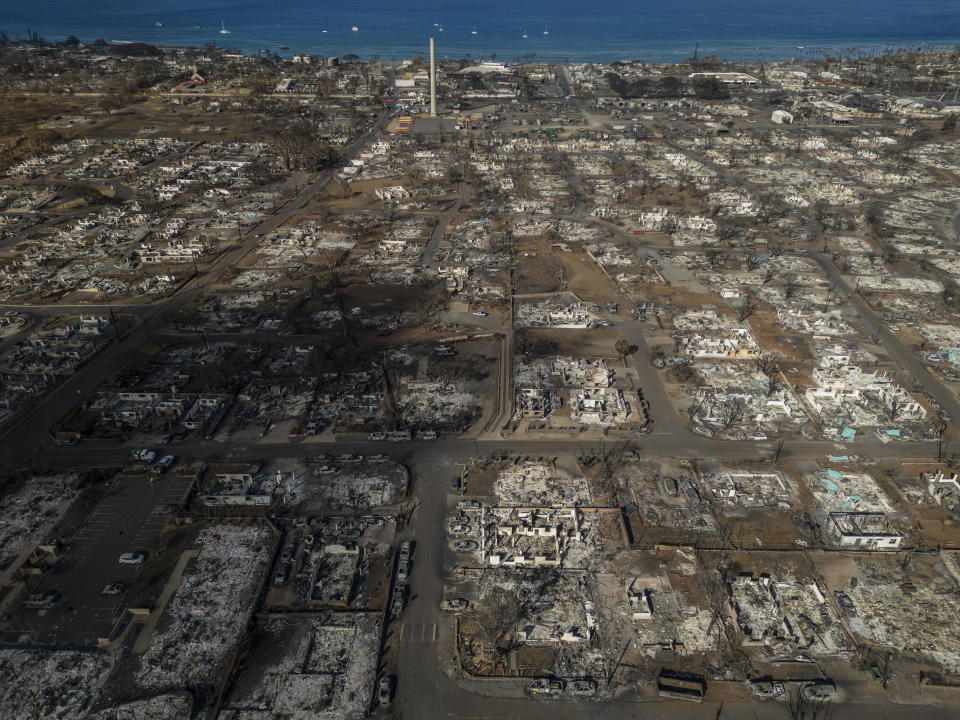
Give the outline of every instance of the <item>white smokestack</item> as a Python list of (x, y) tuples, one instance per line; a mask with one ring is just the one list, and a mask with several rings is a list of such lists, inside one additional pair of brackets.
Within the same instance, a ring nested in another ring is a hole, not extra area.
[(435, 52), (435, 40), (432, 36), (430, 39), (430, 94), (431, 116), (435, 117), (437, 115), (436, 98), (436, 75)]

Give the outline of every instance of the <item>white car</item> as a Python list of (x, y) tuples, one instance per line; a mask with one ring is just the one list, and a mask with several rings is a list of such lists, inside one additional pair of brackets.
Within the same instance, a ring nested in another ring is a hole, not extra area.
[(393, 688), (392, 678), (388, 676), (383, 678), (379, 681), (378, 690), (378, 704), (382, 707), (387, 707), (390, 705)]
[(481, 317), (487, 317), (488, 315), (489, 314), (483, 311), (476, 311), (472, 313), (474, 316)]
[(143, 552), (128, 552), (120, 555), (118, 562), (124, 565), (141, 565), (146, 559), (147, 555)]

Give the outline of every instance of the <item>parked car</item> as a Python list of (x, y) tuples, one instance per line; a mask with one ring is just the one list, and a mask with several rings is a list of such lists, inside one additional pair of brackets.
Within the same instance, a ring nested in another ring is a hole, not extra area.
[(156, 459), (157, 453), (149, 449), (137, 449), (132, 452), (134, 459), (146, 463), (153, 463)]
[(587, 679), (572, 680), (566, 687), (566, 693), (571, 696), (576, 697), (585, 697), (593, 695), (596, 692), (597, 686), (593, 680)]
[(785, 690), (782, 682), (770, 679), (756, 679), (748, 683), (749, 692), (757, 699), (779, 699), (785, 697)]
[(394, 617), (398, 616), (402, 613), (405, 606), (406, 596), (406, 585), (397, 585), (394, 590), (391, 601), (391, 612)]
[(460, 611), (465, 610), (468, 606), (468, 602), (462, 598), (455, 598), (441, 601), (441, 610), (446, 611)]
[(808, 684), (802, 688), (801, 693), (804, 698), (814, 701), (828, 701), (833, 699), (836, 694), (836, 687), (832, 680), (826, 679), (817, 680)]
[(125, 584), (121, 581), (115, 581), (108, 584), (101, 589), (100, 594), (106, 596), (115, 596), (121, 594), (125, 589)]
[(120, 555), (118, 562), (123, 565), (140, 565), (146, 560), (147, 556), (146, 552), (127, 552)]
[(156, 465), (156, 469), (163, 473), (167, 472), (177, 461), (177, 457), (173, 455), (165, 455), (158, 461)]
[(393, 682), (391, 676), (385, 676), (380, 679), (378, 687), (378, 704), (382, 707), (388, 707), (391, 701), (393, 690)]
[(383, 432), (375, 432), (368, 434), (367, 439), (370, 441), (381, 441), (386, 438), (386, 434)]
[(545, 698), (558, 697), (563, 694), (564, 686), (563, 681), (549, 678), (540, 678), (532, 681), (528, 687), (530, 693), (535, 697)]
[(33, 593), (26, 598), (23, 603), (23, 607), (34, 609), (44, 609), (49, 608), (56, 604), (61, 599), (61, 594), (55, 590)]

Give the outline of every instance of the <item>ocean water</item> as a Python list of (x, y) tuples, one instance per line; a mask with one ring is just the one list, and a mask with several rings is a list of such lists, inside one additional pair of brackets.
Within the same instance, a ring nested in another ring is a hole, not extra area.
[[(699, 53), (730, 60), (822, 57), (824, 53), (881, 53), (890, 48), (945, 47), (960, 43), (960, 0), (693, 0), (662, 2), (647, 0), (598, 0), (591, 2), (564, 0), (491, 0), (453, 3), (437, 0), (171, 0), (0, 0), (0, 29), (12, 37), (24, 37), (29, 29), (54, 42), (73, 34), (82, 40), (141, 41), (170, 46), (215, 44), (253, 53), (266, 49), (288, 56), (299, 52), (328, 56), (354, 53), (365, 59), (375, 54), (388, 61), (426, 52), (429, 36), (436, 36), (439, 57), (513, 60), (523, 56), (550, 61), (614, 61), (620, 59), (668, 61), (690, 57), (699, 42)], [(221, 22), (231, 34), (220, 34)]]

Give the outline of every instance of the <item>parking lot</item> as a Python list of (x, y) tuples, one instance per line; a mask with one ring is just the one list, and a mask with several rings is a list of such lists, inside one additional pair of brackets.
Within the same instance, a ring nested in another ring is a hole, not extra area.
[(57, 591), (61, 596), (53, 607), (41, 610), (22, 608), (3, 637), (7, 642), (91, 645), (109, 633), (117, 614), (124, 605), (126, 594), (102, 595), (101, 590), (112, 582), (121, 581), (129, 585), (141, 569), (139, 565), (122, 565), (117, 561), (122, 553), (140, 551), (149, 553), (168, 521), (170, 515), (153, 513), (161, 505), (176, 506), (187, 496), (196, 479), (195, 474), (173, 470), (151, 485), (145, 473), (119, 475), (108, 493), (89, 516), (56, 563), (47, 573), (34, 592)]

